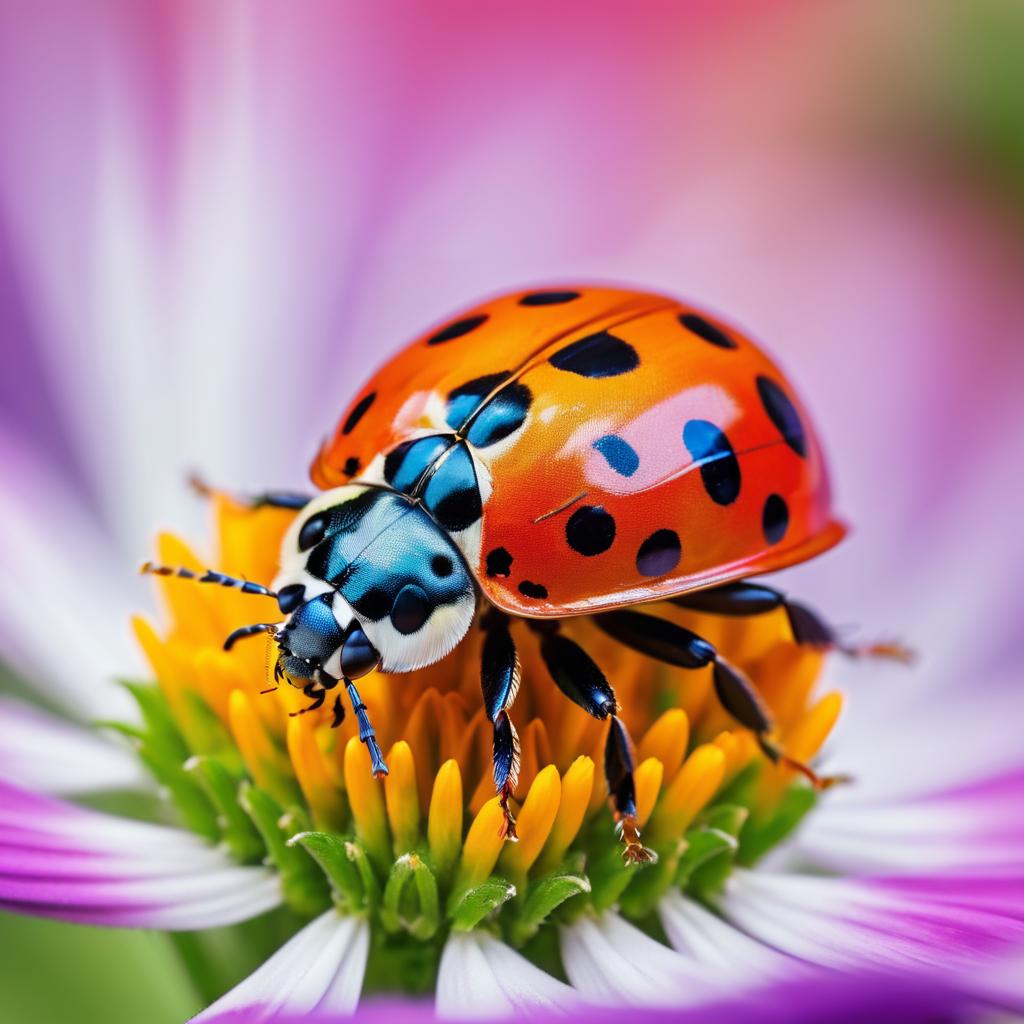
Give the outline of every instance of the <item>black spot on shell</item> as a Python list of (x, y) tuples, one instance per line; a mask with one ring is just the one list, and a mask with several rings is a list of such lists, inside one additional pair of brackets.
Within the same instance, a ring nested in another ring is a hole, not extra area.
[(699, 465), (703, 484), (708, 494), (715, 503), (727, 506), (737, 498), (740, 488), (740, 467), (734, 451), (725, 434), (716, 426), (708, 421), (695, 419), (687, 422), (683, 430), (683, 440), (695, 463)]
[(342, 429), (343, 434), (348, 435), (358, 424), (373, 403), (376, 397), (376, 392), (370, 392), (358, 402), (349, 414), (344, 423)]
[(789, 446), (800, 456), (806, 456), (806, 436), (802, 422), (793, 403), (778, 384), (770, 378), (760, 375), (756, 380), (758, 391), (766, 412)]
[(544, 599), (548, 597), (548, 593), (547, 589), (544, 585), (525, 580), (518, 585), (519, 592), (524, 596), (535, 599)]
[(664, 575), (674, 569), (679, 563), (681, 556), (681, 546), (678, 534), (671, 529), (660, 529), (653, 533), (643, 541), (637, 553), (636, 562), (638, 571), (645, 576), (652, 577)]
[(734, 349), (738, 348), (737, 342), (720, 328), (697, 314), (689, 313), (680, 315), (678, 319), (681, 325), (708, 343), (724, 349)]
[(567, 291), (548, 291), (536, 292), (525, 295), (519, 299), (519, 305), (529, 307), (553, 305), (566, 303), (579, 298), (580, 292), (565, 290)]
[(445, 578), (451, 575), (454, 569), (454, 565), (452, 561), (448, 556), (439, 554), (434, 556), (431, 561), (431, 568), (435, 575), (441, 578)]
[(789, 523), (789, 511), (786, 501), (779, 495), (771, 493), (766, 500), (763, 508), (762, 519), (762, 525), (765, 538), (769, 544), (775, 544), (782, 540), (787, 531)]
[(554, 368), (588, 378), (603, 378), (623, 375), (637, 368), (640, 362), (638, 354), (631, 344), (603, 330), (575, 341), (553, 354), (548, 361)]
[(566, 537), (571, 548), (584, 556), (594, 556), (602, 553), (610, 548), (615, 539), (616, 527), (614, 518), (601, 506), (583, 506), (572, 514), (566, 524)]
[(447, 395), (446, 422), (453, 430), (459, 430), (480, 405), (483, 400), (511, 376), (511, 371), (504, 370), (473, 379), (455, 388)]
[(347, 458), (344, 464), (343, 469), (344, 474), (348, 476), (354, 476), (359, 472), (360, 466), (359, 458), (352, 456)]
[(474, 486), (448, 494), (431, 510), (442, 527), (451, 532), (458, 532), (469, 527), (479, 519), (482, 513), (482, 507), (479, 492)]
[(427, 339), (427, 345), (438, 345), (459, 338), (481, 326), (488, 318), (488, 314), (481, 314), (461, 319), (450, 324)]
[(507, 578), (511, 573), (513, 559), (511, 553), (503, 547), (499, 547), (490, 551), (486, 557), (486, 572), (489, 577)]
[(526, 419), (533, 397), (531, 390), (521, 381), (513, 381), (501, 386), (511, 375), (511, 371), (503, 371), (474, 379), (449, 392), (445, 422), (455, 431), (467, 430), (466, 438), (475, 448), (483, 448), (507, 437), (518, 429)]

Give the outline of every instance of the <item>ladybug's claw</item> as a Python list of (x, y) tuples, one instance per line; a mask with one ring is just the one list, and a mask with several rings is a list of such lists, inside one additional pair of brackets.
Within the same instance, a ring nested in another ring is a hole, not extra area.
[(917, 652), (913, 649), (896, 641), (883, 641), (875, 643), (861, 645), (843, 646), (839, 648), (843, 654), (855, 658), (877, 658), (896, 662), (909, 667), (917, 661)]
[(640, 838), (640, 833), (635, 816), (626, 814), (620, 817), (616, 827), (616, 832), (624, 844), (622, 851), (623, 861), (628, 864), (653, 864), (658, 862), (658, 854), (650, 848), (643, 845)]
[(500, 806), (503, 814), (503, 822), (499, 834), (502, 839), (509, 842), (518, 842), (518, 837), (516, 829), (516, 821), (509, 806), (509, 801), (512, 795), (512, 787), (510, 783), (506, 782), (501, 791), (499, 797)]
[(816, 791), (821, 792), (830, 788), (835, 785), (848, 784), (854, 780), (849, 774), (825, 775), (820, 775), (805, 763), (784, 753), (778, 745), (764, 736), (759, 736), (758, 742), (765, 756), (774, 764), (778, 764), (797, 772), (805, 777)]

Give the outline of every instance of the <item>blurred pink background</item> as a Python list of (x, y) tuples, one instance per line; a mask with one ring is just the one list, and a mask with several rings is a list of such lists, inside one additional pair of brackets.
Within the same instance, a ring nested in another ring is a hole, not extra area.
[[(1014, 733), (971, 735), (971, 716), (989, 687), (1020, 689), (1022, 371), (1024, 367), (1024, 8), (1013, 2), (538, 3), (69, 3), (0, 4), (0, 467), (9, 564), (0, 583), (4, 658), (18, 675), (51, 678), (56, 702), (92, 715), (92, 682), (137, 664), (121, 622), (143, 593), (131, 574), (159, 525), (204, 531), (204, 513), (182, 484), (189, 468), (231, 487), (302, 486), (313, 449), (372, 368), (419, 330), (480, 296), (512, 286), (566, 280), (620, 281), (684, 295), (741, 324), (778, 356), (811, 406), (831, 456), (840, 511), (854, 524), (853, 538), (825, 559), (787, 575), (785, 585), (867, 632), (900, 635), (924, 654), (915, 674), (861, 673), (846, 728), (864, 728), (916, 694), (943, 692), (956, 735), (921, 726), (861, 774), (943, 770), (937, 739), (976, 746), (980, 761), (1009, 757)], [(78, 616), (86, 589), (111, 623), (93, 662), (70, 684), (34, 642), (26, 595), (60, 591), (70, 573), (78, 581), (65, 615)]]

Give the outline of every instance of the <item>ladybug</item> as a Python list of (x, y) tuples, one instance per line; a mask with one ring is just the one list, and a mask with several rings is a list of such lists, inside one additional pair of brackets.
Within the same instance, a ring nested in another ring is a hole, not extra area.
[[(558, 630), (566, 616), (591, 616), (599, 629), (642, 654), (688, 670), (712, 665), (715, 692), (728, 713), (754, 733), (767, 758), (788, 762), (820, 786), (829, 784), (774, 745), (770, 715), (749, 680), (702, 637), (643, 608), (658, 600), (721, 615), (752, 615), (783, 607), (798, 643), (847, 650), (816, 613), (747, 578), (803, 562), (838, 544), (846, 529), (832, 514), (827, 467), (808, 413), (786, 378), (762, 350), (736, 328), (672, 297), (623, 289), (575, 286), (504, 294), (462, 313), (417, 339), (383, 366), (356, 396), (312, 462), (311, 477), (323, 492), (315, 497), (271, 492), (251, 501), (299, 510), (284, 539), (279, 573), (271, 589), (210, 572), (198, 579), (277, 597), (284, 622), (242, 627), (225, 641), (271, 631), (279, 646), (276, 674), (301, 686), (317, 708), (340, 682), (347, 688), (376, 776), (388, 770), (354, 681), (374, 669), (402, 674), (436, 663), (460, 643), (478, 616), (483, 631), (481, 678), (486, 712), (493, 726), (494, 781), (505, 813), (505, 835), (516, 838), (509, 802), (518, 772), (518, 740), (509, 712), (519, 684), (519, 662), (509, 628), (510, 617), (527, 618), (541, 636), (541, 655), (558, 687), (589, 714), (610, 721), (605, 758), (606, 780), (627, 861), (651, 859), (637, 828), (631, 747), (611, 685), (586, 650)], [(191, 575), (188, 571), (148, 565), (150, 571)], [(336, 695), (335, 725), (345, 714)]]

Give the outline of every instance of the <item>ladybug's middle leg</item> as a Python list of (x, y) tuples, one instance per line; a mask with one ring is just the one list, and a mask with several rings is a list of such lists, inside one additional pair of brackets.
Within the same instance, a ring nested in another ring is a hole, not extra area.
[(753, 616), (781, 608), (785, 610), (793, 637), (797, 643), (819, 650), (834, 650), (851, 657), (879, 657), (909, 663), (913, 660), (913, 653), (898, 643), (887, 642), (861, 645), (852, 645), (844, 643), (833, 628), (815, 611), (803, 604), (790, 600), (781, 592), (769, 587), (744, 581), (740, 581), (683, 595), (670, 599), (674, 604), (690, 610), (733, 617)]
[(744, 674), (724, 660), (710, 643), (691, 631), (674, 623), (649, 614), (624, 609), (593, 616), (597, 626), (624, 645), (668, 664), (687, 669), (697, 669), (712, 665), (714, 687), (718, 700), (727, 712), (741, 724), (753, 732), (762, 751), (771, 762), (783, 764), (801, 773), (818, 789), (826, 789), (842, 778), (819, 776), (808, 766), (784, 753), (771, 737), (775, 728), (770, 713), (753, 684)]
[(556, 623), (533, 624), (541, 636), (541, 655), (554, 681), (565, 695), (594, 718), (610, 721), (604, 756), (604, 773), (615, 816), (617, 832), (624, 843), (623, 858), (630, 863), (654, 862), (658, 856), (641, 843), (637, 815), (632, 744), (624, 724), (617, 716), (618, 704), (613, 691), (602, 671), (584, 650), (572, 640), (560, 634)]
[(492, 609), (483, 617), (482, 624), (485, 634), (482, 651), (481, 680), (485, 710), (493, 726), (493, 767), (494, 779), (504, 817), (502, 834), (505, 839), (516, 841), (515, 819), (509, 807), (509, 801), (517, 783), (520, 764), (519, 739), (507, 711), (515, 698), (520, 684), (520, 666), (515, 646), (509, 631), (507, 617)]

